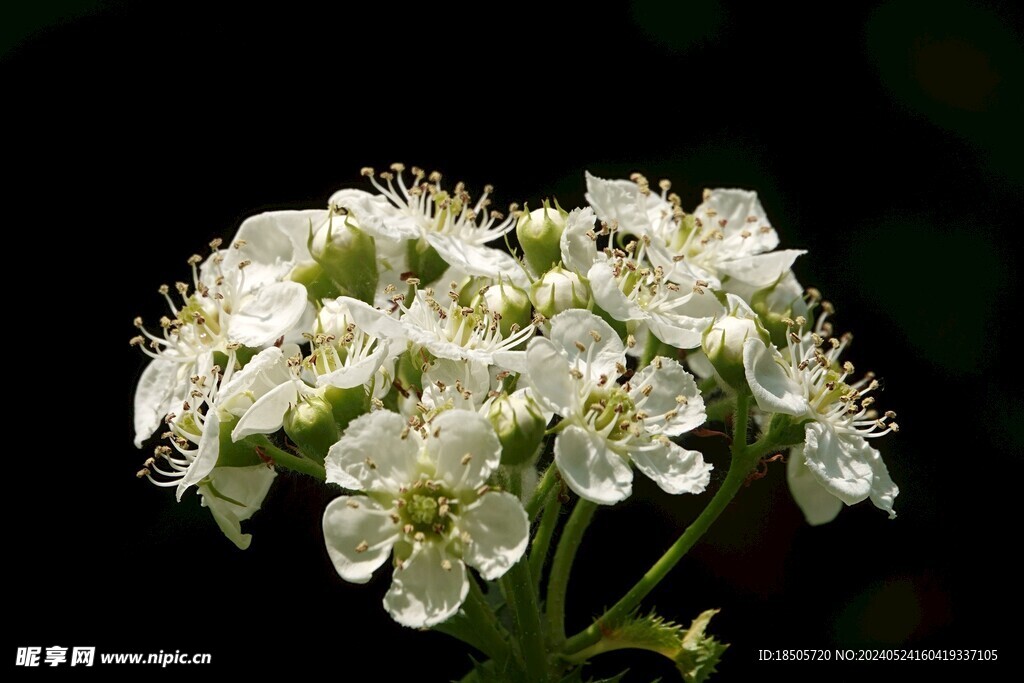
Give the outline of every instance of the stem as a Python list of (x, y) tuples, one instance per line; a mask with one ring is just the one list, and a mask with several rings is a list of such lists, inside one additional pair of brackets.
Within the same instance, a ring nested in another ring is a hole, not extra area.
[(561, 502), (557, 494), (553, 494), (545, 505), (541, 521), (537, 529), (530, 549), (529, 562), (535, 588), (539, 593), (540, 581), (549, 550), (551, 540), (561, 512)]
[(621, 599), (586, 629), (566, 641), (563, 649), (566, 654), (574, 654), (597, 643), (602, 638), (602, 625), (613, 626), (627, 617), (652, 590), (662, 581), (669, 572), (706, 532), (741, 488), (762, 453), (771, 446), (766, 439), (747, 447), (746, 440), (750, 397), (741, 395), (737, 399), (737, 408), (734, 421), (734, 438), (732, 446), (732, 458), (728, 472), (722, 485), (705, 508), (677, 540), (651, 568)]
[(595, 503), (581, 499), (577, 503), (564, 528), (554, 556), (548, 582), (546, 608), (548, 619), (549, 637), (555, 647), (559, 647), (565, 640), (565, 616), (566, 594), (572, 566), (583, 536), (597, 508)]
[(545, 472), (530, 500), (525, 506), (525, 510), (530, 521), (532, 522), (540, 510), (549, 492), (555, 484), (558, 478), (557, 468), (553, 462)]
[(323, 481), (326, 477), (324, 466), (304, 457), (290, 453), (272, 444), (265, 436), (257, 440), (259, 450), (272, 459), (275, 465), (279, 467), (308, 475)]
[(530, 683), (546, 683), (548, 679), (547, 657), (541, 629), (539, 609), (528, 562), (523, 558), (512, 567), (501, 580), (512, 614), (525, 666), (526, 678)]

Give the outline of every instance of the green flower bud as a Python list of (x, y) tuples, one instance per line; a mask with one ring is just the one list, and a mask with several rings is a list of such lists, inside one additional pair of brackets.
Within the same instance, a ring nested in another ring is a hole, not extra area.
[(561, 267), (557, 266), (547, 272), (530, 286), (530, 299), (537, 311), (549, 319), (562, 311), (574, 308), (588, 308), (592, 299), (589, 287), (577, 274)]
[(500, 314), (499, 326), (502, 336), (506, 338), (513, 334), (513, 325), (517, 330), (528, 326), (532, 319), (532, 306), (527, 292), (509, 282), (499, 281), (499, 283), (478, 292), (469, 305), (473, 308), (484, 307), (493, 313)]
[(800, 316), (809, 317), (809, 307), (803, 295), (803, 289), (791, 272), (787, 273), (776, 283), (753, 293), (750, 298), (751, 308), (759, 317), (770, 334), (772, 342), (781, 347), (785, 347), (787, 343), (786, 339), (789, 331), (785, 319), (794, 319)]
[(490, 408), (489, 417), (502, 445), (501, 464), (508, 466), (515, 466), (524, 464), (535, 454), (544, 438), (547, 423), (538, 405), (521, 390), (512, 395), (504, 394), (494, 400)]
[(370, 399), (364, 387), (359, 386), (351, 388), (343, 389), (328, 386), (324, 394), (324, 399), (330, 404), (333, 416), (339, 433), (343, 433), (352, 420), (370, 411)]
[(714, 367), (720, 381), (737, 393), (749, 393), (743, 362), (743, 347), (748, 338), (759, 338), (767, 344), (771, 342), (768, 333), (757, 317), (741, 298), (728, 293), (727, 300), (728, 314), (717, 319), (704, 334), (702, 345), (703, 350)]
[(565, 227), (568, 214), (555, 202), (555, 209), (551, 208), (549, 200), (545, 200), (542, 208), (521, 215), (516, 226), (516, 233), (528, 265), (536, 273), (543, 273), (561, 261), (560, 239)]
[(363, 231), (346, 215), (334, 215), (315, 235), (311, 234), (308, 243), (310, 252), (325, 274), (341, 291), (372, 305), (379, 278), (376, 260), (376, 248), (374, 238)]
[(322, 266), (317, 262), (302, 263), (295, 266), (290, 274), (290, 279), (305, 286), (310, 300), (314, 302), (336, 298), (342, 294), (338, 287), (325, 272)]
[(408, 268), (420, 281), (421, 285), (428, 285), (434, 282), (444, 274), (449, 265), (427, 241), (423, 238), (416, 240), (408, 240), (407, 247)]
[(300, 401), (286, 413), (283, 425), (286, 434), (299, 448), (303, 454), (322, 463), (330, 447), (339, 440), (340, 436), (333, 412), (333, 405), (325, 399), (318, 396), (313, 396)]

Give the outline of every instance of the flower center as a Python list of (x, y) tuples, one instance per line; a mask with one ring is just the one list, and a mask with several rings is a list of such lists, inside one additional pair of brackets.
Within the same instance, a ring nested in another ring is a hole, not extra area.
[(408, 536), (417, 537), (421, 540), (427, 536), (446, 537), (450, 531), (453, 523), (453, 515), (457, 512), (458, 502), (452, 499), (444, 487), (434, 482), (425, 482), (400, 496), (398, 506), (403, 529)]
[(591, 391), (584, 403), (584, 414), (592, 423), (595, 429), (601, 432), (608, 431), (608, 440), (621, 440), (630, 434), (630, 427), (633, 422), (636, 411), (636, 406), (626, 391), (620, 387), (616, 386), (610, 389), (602, 388), (596, 388)]

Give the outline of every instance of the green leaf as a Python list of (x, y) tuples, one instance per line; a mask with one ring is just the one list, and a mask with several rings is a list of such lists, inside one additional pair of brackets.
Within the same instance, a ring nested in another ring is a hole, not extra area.
[(714, 637), (706, 635), (706, 629), (710, 619), (719, 611), (714, 609), (705, 611), (694, 620), (682, 639), (680, 649), (674, 659), (678, 668), (684, 679), (689, 683), (702, 683), (707, 680), (709, 676), (715, 672), (715, 668), (728, 645), (717, 641)]
[(658, 653), (674, 662), (683, 679), (688, 683), (704, 683), (713, 672), (722, 654), (728, 646), (705, 634), (708, 623), (719, 610), (712, 609), (704, 612), (697, 617), (688, 628), (667, 620), (654, 613), (643, 616), (632, 615), (615, 625), (606, 625), (602, 639), (592, 647), (573, 657), (573, 661), (580, 662), (601, 653), (621, 649), (640, 649)]

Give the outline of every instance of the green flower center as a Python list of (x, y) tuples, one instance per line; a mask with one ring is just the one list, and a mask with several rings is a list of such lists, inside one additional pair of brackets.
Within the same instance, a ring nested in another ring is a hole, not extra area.
[(627, 436), (636, 411), (635, 405), (627, 392), (618, 386), (609, 389), (605, 388), (599, 388), (592, 390), (584, 403), (584, 414), (588, 420), (593, 420), (594, 427), (598, 430), (602, 431), (614, 424), (608, 438), (612, 440), (618, 440)]
[(421, 534), (425, 536), (446, 536), (452, 527), (452, 516), (457, 510), (457, 502), (451, 499), (449, 493), (441, 486), (433, 482), (426, 482), (401, 496), (399, 506), (401, 519), (405, 532), (412, 537)]

